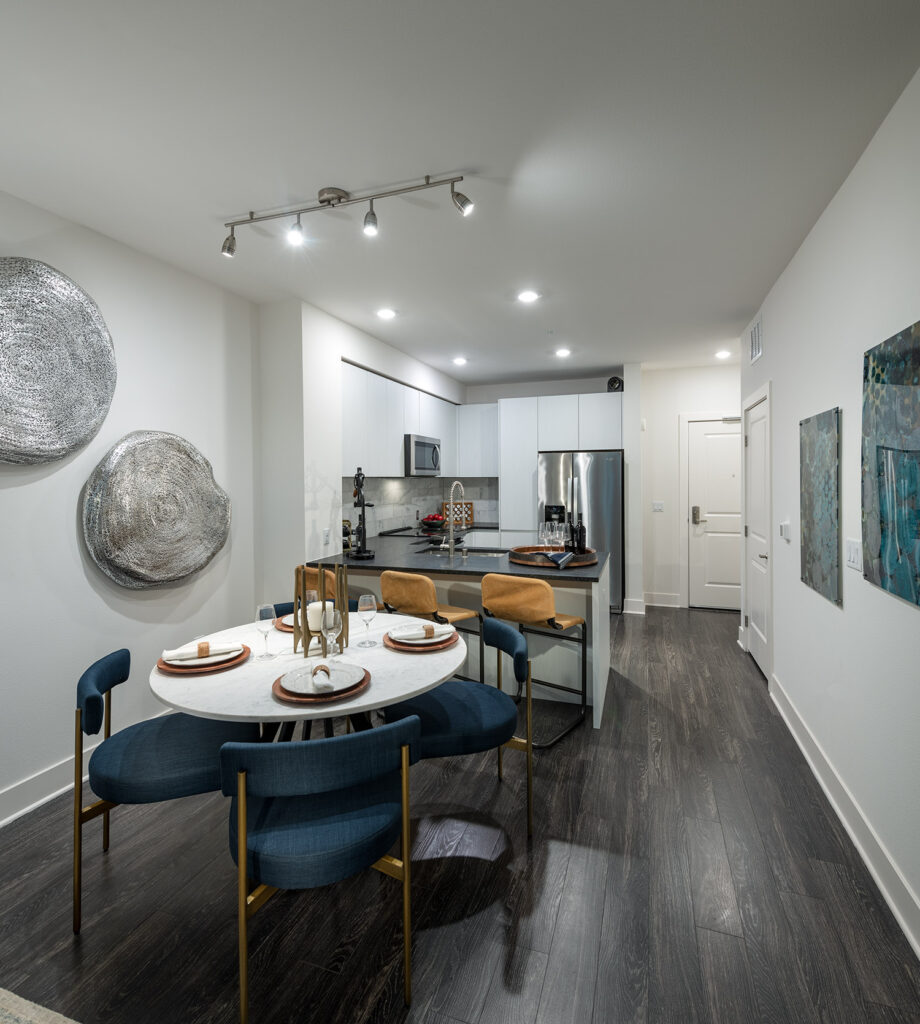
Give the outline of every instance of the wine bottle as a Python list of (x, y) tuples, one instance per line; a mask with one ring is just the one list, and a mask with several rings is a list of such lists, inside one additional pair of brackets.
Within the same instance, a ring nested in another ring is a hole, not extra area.
[(574, 553), (575, 551), (575, 526), (574, 526), (572, 514), (568, 512), (567, 516), (565, 541), (564, 546), (564, 550)]
[(577, 517), (577, 524), (575, 530), (575, 549), (576, 553), (582, 554), (586, 553), (587, 544), (586, 537), (587, 534), (586, 527), (583, 521), (583, 514), (579, 513)]

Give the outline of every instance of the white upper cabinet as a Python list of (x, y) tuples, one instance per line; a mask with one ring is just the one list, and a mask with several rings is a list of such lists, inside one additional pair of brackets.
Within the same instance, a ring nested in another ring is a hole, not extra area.
[(367, 475), (379, 477), (393, 477), (403, 475), (404, 398), (402, 392), (402, 385), (372, 373), (367, 373), (367, 434), (366, 438), (367, 464), (364, 471)]
[(403, 385), (398, 385), (402, 390), (404, 410), (404, 434), (422, 434), (420, 427), (420, 394), (416, 389)]
[(578, 394), (538, 397), (538, 451), (558, 451), (575, 450), (585, 447), (579, 440), (579, 404), (580, 400)]
[(436, 438), (441, 442), (441, 476), (457, 476), (457, 406), (420, 391), (419, 396), (419, 435)]
[(498, 437), (498, 403), (484, 404), (465, 405), (458, 407), (458, 467), (457, 472), (460, 477), (495, 477), (499, 476)]
[(500, 469), (499, 476), (500, 524), (502, 530), (535, 531), (537, 514), (537, 479), (538, 399), (534, 397), (499, 400)]
[(364, 370), (351, 364), (343, 362), (341, 367), (342, 409), (342, 476), (351, 477), (355, 474), (356, 469), (359, 465), (368, 473), (368, 458), (370, 454), (367, 441), (368, 405), (368, 379), (370, 375)]
[(604, 393), (577, 395), (578, 409), (578, 450), (618, 449), (622, 447), (622, 393)]

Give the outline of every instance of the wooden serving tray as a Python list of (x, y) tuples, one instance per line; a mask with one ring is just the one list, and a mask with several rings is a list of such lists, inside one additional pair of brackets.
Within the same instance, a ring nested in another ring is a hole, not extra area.
[(459, 641), (459, 634), (455, 632), (437, 643), (425, 645), (404, 643), (391, 639), (388, 633), (384, 634), (383, 641), (385, 647), (403, 653), (428, 653), (446, 650)]
[(272, 693), (276, 698), (284, 703), (302, 705), (312, 705), (344, 700), (361, 693), (369, 685), (371, 677), (369, 671), (365, 669), (363, 678), (358, 682), (349, 688), (335, 692), (311, 695), (294, 693), (285, 689), (281, 682), (282, 677), (278, 677), (272, 684)]
[(447, 523), (452, 517), (456, 526), (465, 522), (467, 526), (473, 525), (473, 519), (474, 507), (473, 502), (462, 501), (456, 501), (452, 503), (448, 502), (442, 502), (442, 513)]
[[(551, 552), (559, 553), (561, 548), (542, 545), (544, 546), (525, 546), (510, 548), (509, 553), (509, 561), (513, 563), (544, 568), (552, 566), (559, 569), (546, 555)], [(562, 570), (596, 564), (598, 560), (596, 550), (588, 548), (584, 554), (574, 554), (572, 558)]]
[(251, 649), (244, 643), (242, 652), (226, 661), (204, 666), (198, 666), (180, 667), (166, 663), (161, 656), (156, 663), (158, 670), (167, 674), (178, 675), (190, 675), (214, 673), (223, 671), (240, 665), (250, 657)]

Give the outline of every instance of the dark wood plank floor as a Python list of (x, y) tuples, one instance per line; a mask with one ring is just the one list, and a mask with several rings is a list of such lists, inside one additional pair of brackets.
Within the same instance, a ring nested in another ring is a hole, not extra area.
[[(651, 609), (647, 617), (616, 617), (613, 626), (614, 667), (602, 730), (582, 729), (535, 759), (536, 838), (526, 842), (522, 757), (507, 753), (504, 783), (496, 779), (494, 754), (420, 764), (413, 770), (414, 902), (414, 1003), (408, 1012), (402, 1004), (399, 884), (372, 871), (323, 890), (277, 896), (250, 924), (253, 1022), (448, 1024), (688, 1024), (920, 1022), (920, 966), (772, 705), (761, 675), (736, 645), (736, 614)], [(100, 854), (98, 821), (87, 828), (83, 932), (77, 939), (70, 931), (70, 802), (62, 797), (0, 831), (0, 985), (87, 1024), (228, 1024), (237, 1018), (234, 871), (227, 847), (227, 803), (217, 795), (114, 812), (112, 850)], [(540, 730), (557, 709), (539, 704)]]

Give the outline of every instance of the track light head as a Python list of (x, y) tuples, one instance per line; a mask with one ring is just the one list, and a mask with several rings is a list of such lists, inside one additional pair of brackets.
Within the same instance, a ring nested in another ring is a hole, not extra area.
[(236, 250), (236, 241), (234, 231), (235, 230), (231, 228), (230, 234), (225, 239), (221, 248), (221, 253), (226, 257), (231, 258), (235, 256)]
[(451, 199), (461, 215), (465, 217), (470, 215), (473, 211), (475, 204), (464, 194), (454, 189), (453, 185), (451, 185)]
[(301, 224), (301, 215), (298, 213), (296, 221), (291, 227), (287, 234), (287, 240), (290, 245), (295, 246), (301, 246), (304, 241), (304, 236)]
[(378, 225), (376, 215), (374, 211), (373, 200), (371, 200), (369, 206), (369, 210), (364, 219), (363, 228), (363, 233), (369, 237), (375, 237), (378, 233)]

